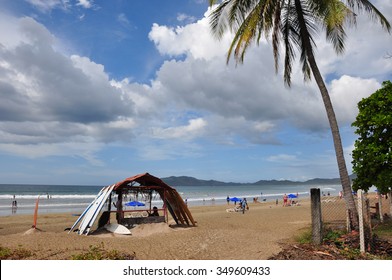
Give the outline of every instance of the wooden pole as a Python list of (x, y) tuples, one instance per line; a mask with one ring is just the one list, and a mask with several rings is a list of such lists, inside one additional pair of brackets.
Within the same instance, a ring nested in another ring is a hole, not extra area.
[(32, 228), (36, 229), (37, 228), (37, 224), (38, 208), (40, 195), (39, 195), (36, 201), (36, 203), (34, 213), (33, 220), (33, 224)]
[(312, 231), (312, 242), (317, 245), (321, 244), (322, 240), (322, 221), (321, 208), (321, 204), (320, 189), (313, 188), (310, 190), (311, 196), (311, 209)]
[(367, 251), (371, 251), (373, 249), (372, 238), (371, 216), (370, 209), (370, 203), (368, 198), (366, 197), (365, 202), (364, 213), (364, 217), (365, 237), (365, 247)]
[(390, 209), (389, 207), (390, 211), (390, 217), (392, 217), (392, 187), (389, 193), (389, 198), (390, 206), (389, 204)]
[(378, 202), (379, 212), (380, 222), (383, 223), (384, 221), (383, 213), (382, 208), (382, 197), (380, 191), (378, 194), (378, 200), (379, 204)]
[(360, 245), (360, 251), (362, 254), (365, 253), (365, 242), (364, 227), (363, 208), (363, 192), (360, 188), (357, 193), (358, 197), (358, 207), (359, 223), (359, 227)]

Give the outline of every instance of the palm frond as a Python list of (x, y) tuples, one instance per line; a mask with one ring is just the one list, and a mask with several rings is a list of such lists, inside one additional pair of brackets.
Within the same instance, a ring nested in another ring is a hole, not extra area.
[(281, 23), (281, 32), (282, 34), (285, 53), (284, 64), (284, 81), (287, 86), (291, 87), (291, 81), (292, 65), (295, 58), (295, 52), (293, 48), (293, 43), (298, 44), (299, 35), (297, 32), (296, 28), (293, 24), (292, 18), (295, 13), (295, 9), (289, 0), (282, 8)]
[(281, 7), (282, 6), (278, 5), (275, 11), (274, 18), (274, 22), (272, 36), (272, 40), (273, 52), (275, 67), (275, 72), (277, 73), (279, 65), (279, 58), (280, 54), (279, 53), (279, 49), (281, 33), (281, 25), (280, 27), (281, 21)]
[(347, 0), (348, 4), (348, 6), (355, 10), (361, 11), (363, 10), (369, 15), (372, 20), (379, 20), (381, 26), (385, 29), (390, 33), (391, 31), (391, 26), (389, 22), (385, 17), (370, 1), (366, 0)]
[(344, 23), (355, 24), (356, 22), (356, 16), (354, 12), (342, 2), (338, 0), (330, 0), (328, 6), (321, 12), (320, 17), (323, 26), (325, 27), (327, 40), (331, 42), (337, 54), (344, 52), (345, 46), (344, 42), (346, 37), (346, 33), (344, 29)]
[(256, 6), (247, 16), (237, 30), (234, 38), (228, 52), (227, 60), (228, 62), (233, 51), (235, 45), (234, 54), (235, 59), (236, 57), (236, 61), (242, 63), (244, 58), (245, 53), (247, 49), (255, 39), (259, 30), (259, 26), (264, 21), (260, 19), (261, 14), (260, 13), (260, 6)]
[(229, 27), (229, 24), (226, 15), (227, 11), (226, 10), (227, 6), (230, 4), (230, 0), (226, 0), (221, 3), (218, 7), (213, 10), (209, 17), (210, 25), (211, 30), (213, 34), (217, 39), (221, 39)]

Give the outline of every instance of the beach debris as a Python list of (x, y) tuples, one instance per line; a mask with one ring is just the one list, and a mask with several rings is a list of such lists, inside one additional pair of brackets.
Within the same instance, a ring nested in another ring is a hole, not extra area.
[(305, 244), (286, 244), (282, 246), (282, 250), (277, 254), (270, 257), (269, 260), (338, 260), (355, 259), (359, 260), (374, 259), (372, 256), (385, 257), (389, 259), (392, 257), (392, 243), (387, 240), (381, 239), (374, 235), (372, 242), (373, 248), (370, 253), (372, 255), (366, 254), (350, 254), (351, 250), (359, 248), (359, 236), (356, 231), (341, 236), (336, 242), (327, 242), (321, 245)]

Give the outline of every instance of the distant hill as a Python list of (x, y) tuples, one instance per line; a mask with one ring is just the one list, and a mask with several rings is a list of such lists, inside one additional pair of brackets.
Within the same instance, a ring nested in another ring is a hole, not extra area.
[(224, 182), (213, 180), (203, 180), (197, 179), (193, 177), (183, 176), (175, 177), (177, 176), (170, 176), (172, 177), (160, 178), (167, 184), (173, 186), (218, 186), (239, 185), (246, 185), (242, 183)]
[[(325, 179), (321, 178), (317, 178), (301, 182), (300, 181), (280, 180), (260, 180), (256, 182), (252, 183), (247, 183), (225, 182), (213, 180), (203, 180), (192, 177), (186, 176), (169, 176), (171, 177), (161, 178), (166, 184), (173, 186), (230, 186), (237, 185), (235, 186), (242, 185), (256, 185), (260, 186), (265, 185), (302, 185), (306, 184), (313, 185), (317, 184), (320, 185), (336, 184), (340, 184), (340, 178)], [(351, 175), (350, 177), (352, 180), (355, 176)]]

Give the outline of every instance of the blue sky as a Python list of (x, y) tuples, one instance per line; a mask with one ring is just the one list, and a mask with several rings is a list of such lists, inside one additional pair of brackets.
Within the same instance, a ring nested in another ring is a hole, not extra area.
[[(252, 182), (262, 179), (276, 179), (305, 180), (318, 177), (327, 178), (338, 177), (338, 171), (330, 132), (320, 94), (314, 82), (304, 83), (300, 68), (295, 64), (291, 89), (284, 86), (281, 71), (275, 74), (270, 43), (266, 40), (248, 51), (244, 65), (226, 64), (225, 57), (232, 34), (226, 34), (221, 41), (214, 40), (209, 31), (207, 1), (199, 0), (152, 1), (122, 0), (101, 1), (97, 0), (5, 0), (0, 2), (0, 183), (65, 184), (83, 184), (106, 185), (136, 174), (147, 172), (159, 177), (187, 175), (202, 179), (241, 182)], [(392, 52), (392, 37), (366, 16), (359, 15), (357, 28), (349, 28), (344, 55), (336, 56), (322, 34), (316, 38), (317, 48), (316, 58), (327, 83), (339, 123), (348, 167), (351, 173), (351, 153), (356, 136), (351, 125), (357, 115), (357, 102), (379, 88), (383, 80), (392, 79), (392, 60), (385, 57)], [(388, 17), (392, 22), (392, 1), (371, 1)]]

